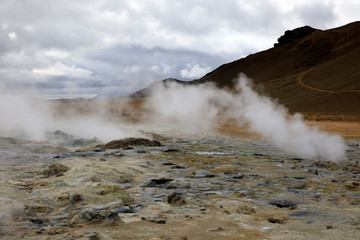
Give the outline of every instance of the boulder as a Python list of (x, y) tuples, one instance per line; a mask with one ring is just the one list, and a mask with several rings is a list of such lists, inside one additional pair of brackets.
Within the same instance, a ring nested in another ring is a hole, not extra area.
[(111, 149), (126, 148), (130, 147), (131, 146), (139, 146), (156, 147), (161, 146), (161, 143), (155, 140), (152, 140), (144, 138), (124, 138), (126, 139), (114, 140), (109, 142), (104, 145), (97, 146), (97, 148)]
[(41, 173), (42, 174), (48, 177), (53, 176), (60, 176), (65, 172), (67, 172), (70, 168), (61, 164), (57, 163), (55, 163), (46, 167)]
[(278, 47), (285, 44), (304, 37), (309, 34), (317, 30), (309, 26), (305, 26), (290, 30), (285, 31), (284, 35), (277, 39), (278, 43), (276, 43), (275, 42), (274, 47)]
[(186, 203), (184, 196), (180, 193), (172, 192), (174, 193), (169, 194), (167, 197), (167, 201), (168, 203), (173, 205), (178, 206), (182, 205)]

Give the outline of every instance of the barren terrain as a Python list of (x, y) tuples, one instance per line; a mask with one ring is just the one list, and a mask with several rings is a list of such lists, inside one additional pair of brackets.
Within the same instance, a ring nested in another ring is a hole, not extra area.
[[(122, 142), (108, 149), (95, 139), (74, 139), (71, 135), (58, 131), (49, 134), (49, 140), (40, 142), (11, 138), (0, 138), (1, 156), (0, 202), (2, 211), (0, 230), (3, 239), (315, 239), (357, 239), (359, 226), (360, 182), (359, 162), (360, 156), (359, 123), (346, 121), (314, 121), (308, 122), (324, 129), (342, 134), (346, 138), (348, 162), (336, 164), (316, 159), (304, 159), (283, 152), (269, 142), (248, 131), (245, 124), (244, 128), (235, 127), (228, 119), (217, 131), (197, 132), (189, 135), (175, 129), (165, 127), (153, 129), (138, 122), (147, 116), (143, 113), (136, 122), (134, 114), (128, 121), (133, 121), (135, 127), (143, 130), (147, 138), (153, 139), (154, 145), (141, 141)], [(134, 106), (139, 110), (140, 106), (138, 101)]]

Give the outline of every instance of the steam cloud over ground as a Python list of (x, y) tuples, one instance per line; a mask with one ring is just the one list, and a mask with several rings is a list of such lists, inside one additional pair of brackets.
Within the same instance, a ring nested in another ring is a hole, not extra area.
[(335, 162), (345, 160), (345, 145), (343, 139), (337, 135), (331, 135), (316, 128), (307, 126), (304, 121), (301, 114), (290, 115), (286, 109), (271, 99), (260, 95), (252, 89), (251, 80), (242, 74), (237, 78), (237, 93), (232, 93), (228, 91), (217, 89), (212, 84), (192, 85), (182, 85), (175, 82), (165, 84), (160, 87), (153, 90), (152, 96), (149, 107), (153, 107), (158, 118), (165, 119), (169, 121), (175, 121), (186, 126), (194, 126), (204, 128), (216, 127), (219, 115), (225, 114), (228, 117), (238, 120), (239, 125), (245, 121), (249, 123), (251, 130), (272, 141), (275, 145), (289, 153), (298, 155), (307, 158), (317, 158), (317, 157)]
[[(59, 130), (80, 138), (97, 138), (103, 141), (109, 141), (115, 139), (133, 136), (140, 136), (140, 134), (131, 129), (127, 126), (120, 123), (113, 123), (106, 119), (104, 110), (106, 105), (94, 102), (91, 107), (92, 109), (92, 114), (79, 114), (79, 111), (68, 109), (64, 112), (59, 112), (59, 103), (26, 97), (20, 93), (12, 92), (0, 88), (0, 110), (1, 114), (0, 121), (0, 136), (26, 138), (36, 140), (46, 140), (47, 133)], [(80, 101), (78, 104), (80, 109), (82, 104)]]
[[(212, 84), (193, 85), (186, 85), (173, 82), (157, 84), (146, 103), (146, 107), (153, 112), (151, 119), (147, 119), (144, 126), (153, 124), (155, 122), (163, 124), (172, 124), (186, 130), (196, 129), (211, 130), (219, 126), (219, 117), (225, 116), (235, 120), (240, 127), (245, 121), (249, 124), (250, 130), (262, 136), (286, 152), (306, 158), (318, 158), (336, 162), (345, 160), (345, 145), (343, 139), (337, 135), (332, 135), (305, 124), (300, 114), (290, 115), (285, 108), (269, 98), (260, 95), (252, 89), (251, 82), (245, 75), (238, 75), (236, 92), (218, 89)], [(94, 110), (92, 115), (82, 116), (74, 113), (63, 116), (54, 110), (54, 104), (50, 104), (44, 101), (30, 100), (18, 94), (11, 93), (0, 89), (0, 109), (1, 113), (0, 124), (0, 136), (18, 136), (41, 140), (45, 138), (46, 132), (60, 130), (78, 137), (91, 138), (96, 137), (103, 141), (141, 135), (139, 131), (135, 130), (132, 125), (121, 122), (109, 122), (105, 117), (106, 103), (101, 104), (97, 103), (91, 106)]]

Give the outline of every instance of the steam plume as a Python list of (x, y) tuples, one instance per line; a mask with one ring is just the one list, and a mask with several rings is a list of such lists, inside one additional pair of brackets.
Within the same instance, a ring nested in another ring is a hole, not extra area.
[(250, 124), (250, 129), (269, 140), (278, 147), (289, 153), (308, 158), (320, 158), (335, 162), (345, 160), (345, 145), (342, 138), (337, 135), (331, 135), (316, 128), (307, 126), (304, 121), (301, 114), (290, 115), (286, 109), (269, 98), (260, 95), (251, 88), (251, 80), (241, 73), (237, 80), (237, 93), (231, 93), (227, 91), (218, 89), (211, 84), (193, 85), (182, 85), (175, 82), (167, 83), (158, 88), (153, 89), (152, 96), (149, 102), (149, 106), (153, 107), (158, 119), (176, 122), (186, 127), (193, 127), (210, 128), (216, 126), (218, 115), (225, 113), (229, 117), (237, 119), (239, 124), (245, 120)]
[(7, 91), (5, 88), (0, 89), (0, 136), (5, 136), (25, 138), (36, 140), (46, 140), (46, 133), (58, 130), (60, 130), (79, 138), (97, 138), (103, 141), (107, 141), (132, 136), (140, 136), (140, 134), (124, 124), (111, 122), (107, 120), (103, 111), (104, 107), (94, 103), (92, 114), (84, 115), (69, 110), (65, 113), (59, 108), (58, 103), (37, 99), (27, 97), (19, 93)]
[(342, 138), (336, 135), (332, 135), (320, 131), (314, 127), (308, 127), (303, 120), (301, 114), (290, 115), (284, 107), (276, 103), (267, 97), (261, 96), (251, 89), (249, 80), (243, 75), (239, 77), (238, 88), (242, 93), (236, 97), (241, 101), (241, 108), (239, 112), (233, 111), (240, 116), (244, 117), (250, 124), (251, 129), (257, 133), (269, 139), (275, 144), (288, 152), (309, 158), (314, 158), (318, 157), (333, 161), (340, 161), (345, 159), (345, 145)]
[[(260, 95), (252, 89), (251, 82), (243, 73), (237, 80), (237, 89), (235, 93), (216, 88), (213, 84), (191, 85), (185, 85), (174, 82), (159, 84), (153, 89), (151, 96), (147, 102), (147, 107), (153, 109), (155, 121), (162, 123), (173, 123), (183, 129), (187, 129), (191, 131), (198, 129), (209, 130), (217, 127), (220, 114), (224, 114), (232, 119), (236, 119), (239, 125), (245, 121), (249, 123), (250, 129), (267, 139), (286, 152), (307, 158), (320, 158), (336, 162), (346, 160), (345, 151), (346, 147), (343, 140), (340, 136), (323, 132), (314, 127), (307, 126), (303, 120), (301, 114), (290, 115), (286, 109), (269, 98)], [(21, 94), (11, 93), (0, 88), (0, 136), (23, 136), (33, 139), (44, 139), (47, 131), (60, 130), (78, 137), (92, 138), (96, 137), (104, 141), (132, 136), (142, 136), (139, 132), (134, 129), (132, 125), (106, 120), (105, 106), (99, 103), (92, 102), (93, 114), (85, 116), (77, 113), (66, 112), (67, 114), (56, 112), (59, 108), (48, 102), (25, 98)]]

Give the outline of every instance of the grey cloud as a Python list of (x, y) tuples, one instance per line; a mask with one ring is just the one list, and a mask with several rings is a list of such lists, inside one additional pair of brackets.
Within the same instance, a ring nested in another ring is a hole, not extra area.
[(335, 15), (334, 5), (330, 3), (326, 2), (317, 2), (315, 3), (307, 4), (303, 4), (299, 5), (293, 9), (292, 14), (293, 14), (305, 25), (310, 25), (316, 28), (320, 28), (325, 29), (332, 26), (333, 22), (335, 22), (337, 18), (336, 13)]
[(23, 47), (34, 45), (41, 48), (46, 48), (55, 47), (59, 48), (72, 49), (93, 43), (96, 39), (96, 34), (87, 23), (86, 17), (88, 13), (84, 7), (76, 1), (41, 1), (37, 0), (31, 1), (12, 1), (6, 0), (1, 2), (0, 19), (1, 23), (7, 26), (6, 31), (13, 31), (17, 33), (19, 45), (21, 43)]
[[(66, 86), (97, 92), (116, 90), (126, 93), (148, 85), (153, 81), (171, 77), (178, 78), (194, 76), (196, 71), (190, 72), (193, 66), (200, 66), (205, 69), (213, 69), (224, 63), (229, 62), (271, 46), (285, 30), (306, 24), (318, 27), (329, 27), (340, 14), (335, 15), (335, 5), (322, 1), (314, 3), (309, 1), (303, 4), (286, 1), (264, 0), (243, 1), (239, 0), (194, 0), (190, 1), (134, 0), (112, 0), (48, 1), (36, 0), (28, 1), (22, 0), (16, 1), (2, 0), (0, 11), (0, 81), (8, 86), (25, 88), (31, 86), (37, 86), (43, 89), (59, 89)], [(92, 75), (87, 79), (65, 76), (58, 77), (34, 74), (33, 69), (46, 69), (59, 61), (70, 67), (87, 69)], [(16, 38), (10, 40), (9, 33), (16, 33)], [(288, 7), (284, 10), (278, 3)], [(180, 74), (186, 68), (188, 72)]]
[(281, 12), (272, 1), (264, 0), (260, 0), (252, 1), (250, 5), (248, 2), (242, 1), (225, 0), (220, 2), (215, 0), (197, 0), (190, 3), (185, 1), (168, 1), (164, 2), (162, 7), (152, 6), (152, 11), (149, 11), (149, 17), (156, 19), (167, 29), (174, 29), (193, 35), (201, 35), (216, 31), (220, 28), (238, 29), (242, 31), (248, 31), (255, 32), (261, 30), (259, 29), (266, 30), (270, 27), (275, 27), (281, 24), (280, 18)]
[[(162, 63), (174, 69), (166, 75), (162, 76), (163, 78), (172, 77), (180, 77), (179, 72), (188, 63), (206, 63), (213, 68), (217, 67), (225, 61), (224, 57), (184, 49), (166, 49), (159, 47), (149, 49), (138, 46), (130, 46), (126, 47), (122, 45), (118, 45), (110, 48), (101, 50), (100, 52), (92, 52), (87, 54), (86, 58), (91, 60), (95, 63), (98, 62), (107, 63), (108, 68), (106, 72), (112, 75), (121, 74), (122, 70), (121, 66), (130, 66), (134, 65), (141, 66), (145, 69), (149, 69), (154, 65), (161, 67)], [(104, 65), (100, 67), (104, 70)], [(96, 69), (95, 65), (91, 68)], [(97, 71), (101, 71), (101, 69), (97, 69)]]
[(9, 31), (7, 31), (4, 29), (0, 27), (0, 54), (1, 54), (8, 51), (13, 48), (11, 42), (10, 38), (8, 36)]

